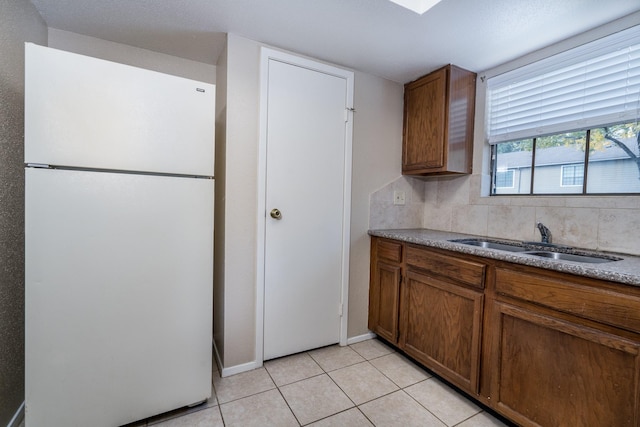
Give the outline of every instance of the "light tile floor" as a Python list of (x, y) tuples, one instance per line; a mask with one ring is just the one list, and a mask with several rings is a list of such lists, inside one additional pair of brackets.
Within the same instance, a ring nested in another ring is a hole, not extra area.
[(214, 369), (212, 399), (196, 407), (174, 411), (130, 425), (135, 427), (146, 426), (165, 427), (280, 426), (344, 427), (348, 426), (493, 427), (507, 427), (504, 423), (379, 340), (372, 339), (345, 347), (331, 346), (266, 362), (263, 368), (224, 378)]

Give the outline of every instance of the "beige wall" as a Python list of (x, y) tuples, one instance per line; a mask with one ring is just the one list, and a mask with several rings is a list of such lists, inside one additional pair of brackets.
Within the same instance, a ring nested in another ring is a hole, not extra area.
[(216, 70), (214, 66), (152, 51), (83, 35), (52, 28), (48, 28), (48, 43), (49, 47), (120, 63), (200, 81), (210, 83), (215, 83), (216, 77)]
[[(259, 65), (261, 44), (235, 35), (229, 34), (227, 47), (226, 152), (226, 182), (223, 200), (219, 190), (217, 204), (224, 203), (224, 233), (223, 254), (217, 252), (216, 257), (224, 257), (224, 280), (216, 284), (216, 294), (224, 293), (224, 319), (219, 322), (214, 335), (222, 338), (222, 343), (216, 340), (218, 351), (223, 348), (221, 356), (226, 370), (255, 364), (256, 331), (255, 326), (257, 227), (257, 171), (259, 124)], [(402, 112), (402, 85), (362, 73), (355, 73), (355, 80), (352, 193), (351, 248), (348, 337), (367, 334), (369, 258), (369, 239), (367, 235), (369, 214), (369, 194), (400, 175), (400, 163)]]
[(7, 425), (19, 409), (24, 399), (24, 159), (23, 149), (24, 121), (24, 43), (28, 41), (43, 45), (47, 45), (47, 28), (39, 14), (28, 0), (0, 1), (0, 110), (0, 386), (0, 425)]
[(403, 85), (360, 72), (355, 72), (354, 119), (352, 174), (351, 235), (350, 260), (348, 338), (355, 337), (367, 333), (370, 239), (368, 235), (370, 210), (370, 194), (401, 175), (401, 151), (403, 96)]
[[(224, 301), (216, 301), (216, 307), (222, 306), (223, 314), (216, 313), (216, 347), (226, 369), (255, 361), (255, 305), (257, 209), (257, 159), (259, 115), (259, 60), (260, 44), (229, 33), (227, 46), (226, 67), (226, 136), (224, 142), (225, 156), (217, 159), (218, 164), (224, 160), (225, 180), (224, 189), (217, 189), (216, 206), (224, 211), (224, 225), (217, 223), (216, 228), (224, 231), (224, 235), (216, 234), (217, 245), (216, 258), (217, 269), (224, 268), (223, 282), (215, 282), (214, 294), (224, 296)], [(221, 257), (224, 264), (220, 266)]]
[(215, 136), (216, 140), (215, 153), (215, 190), (214, 255), (213, 332), (214, 346), (216, 353), (216, 357), (224, 367), (224, 361), (225, 293), (224, 285), (225, 271), (225, 252), (224, 247), (226, 239), (225, 226), (226, 219), (225, 210), (226, 168), (227, 112), (227, 78), (228, 70), (227, 61), (228, 51), (225, 43), (225, 49), (220, 53), (216, 67), (216, 105)]

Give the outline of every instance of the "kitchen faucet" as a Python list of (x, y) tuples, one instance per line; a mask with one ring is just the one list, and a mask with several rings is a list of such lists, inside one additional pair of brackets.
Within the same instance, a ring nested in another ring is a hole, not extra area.
[(537, 228), (538, 228), (541, 234), (541, 242), (544, 243), (551, 243), (552, 239), (551, 231), (545, 225), (540, 222), (537, 223)]

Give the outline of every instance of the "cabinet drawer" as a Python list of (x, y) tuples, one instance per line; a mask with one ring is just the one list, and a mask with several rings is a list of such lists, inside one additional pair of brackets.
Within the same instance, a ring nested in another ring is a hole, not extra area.
[(389, 260), (395, 262), (402, 262), (402, 243), (384, 240), (378, 240), (377, 245), (377, 253), (378, 257)]
[(406, 250), (406, 259), (407, 265), (423, 269), (463, 284), (482, 289), (484, 286), (485, 270), (486, 266), (481, 263), (465, 260), (447, 255), (440, 254), (421, 247), (408, 246)]
[(640, 297), (628, 295), (611, 290), (571, 281), (570, 278), (561, 277), (556, 278), (543, 276), (501, 268), (496, 268), (496, 291), (502, 294), (557, 310), (584, 318), (635, 332), (640, 332)]

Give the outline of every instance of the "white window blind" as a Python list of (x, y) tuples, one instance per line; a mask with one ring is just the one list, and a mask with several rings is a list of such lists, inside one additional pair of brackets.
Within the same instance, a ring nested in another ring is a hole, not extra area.
[(488, 109), (486, 129), (489, 143), (493, 144), (620, 123), (636, 121), (640, 116), (640, 26), (636, 26), (494, 77), (487, 80), (487, 95)]

